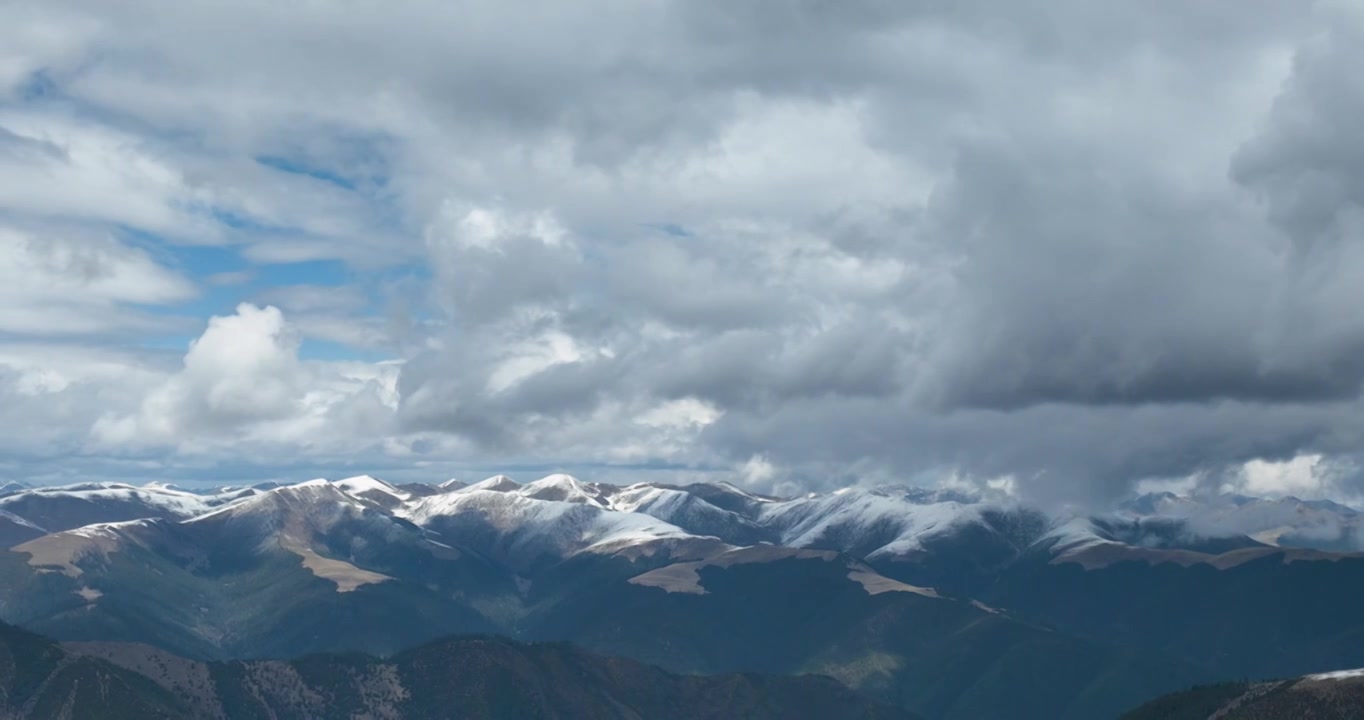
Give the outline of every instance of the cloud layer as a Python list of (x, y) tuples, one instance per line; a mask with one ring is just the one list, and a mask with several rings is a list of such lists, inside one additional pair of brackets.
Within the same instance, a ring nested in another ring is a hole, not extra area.
[(1357, 0), (1160, 2), (761, 3), (673, 2), (586, 5), (406, 2), (291, 5), (265, 2), (103, 3), (60, 0), (0, 8), (0, 390), (29, 421), (0, 468), (18, 477), (145, 473), (184, 478), (324, 472), (337, 465), (387, 469), (412, 477), (499, 467), (564, 467), (600, 477), (718, 474), (786, 493), (853, 482), (1001, 482), (1049, 502), (1099, 502), (1157, 479), (1263, 487), (1275, 462), (1333, 469), (1315, 480), (1296, 471), (1283, 491), (1355, 494), (1354, 459), (1364, 448), (1360, 393), (1364, 367), (1364, 145), (1354, 130), (1364, 92), (1353, 76), (1364, 45), (1364, 7)]

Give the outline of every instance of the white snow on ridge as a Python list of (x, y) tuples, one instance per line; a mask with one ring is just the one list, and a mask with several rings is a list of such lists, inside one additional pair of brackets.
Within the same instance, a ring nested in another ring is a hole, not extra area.
[(158, 487), (137, 487), (121, 484), (110, 484), (99, 486), (91, 485), (71, 486), (78, 489), (56, 488), (44, 488), (25, 491), (0, 499), (0, 509), (20, 505), (36, 497), (66, 497), (90, 502), (111, 501), (141, 503), (178, 518), (190, 518), (209, 511), (213, 507), (212, 498), (181, 490)]
[(1304, 680), (1325, 681), (1351, 679), (1364, 677), (1364, 667), (1358, 669), (1344, 670), (1317, 674), (1305, 676)]
[(405, 502), (412, 498), (411, 494), (383, 481), (368, 475), (361, 475), (336, 481), (332, 483), (348, 494), (362, 496), (368, 493), (381, 493)]
[(1072, 551), (1098, 544), (1103, 544), (1112, 542), (1098, 531), (1091, 519), (1083, 517), (1073, 517), (1058, 522), (1036, 542), (1041, 544), (1051, 541), (1054, 551)]
[(586, 504), (604, 508), (610, 508), (610, 502), (601, 491), (567, 474), (558, 473), (550, 475), (522, 486), (514, 492), (524, 497), (553, 501)]
[(564, 557), (586, 551), (609, 551), (659, 540), (695, 538), (682, 529), (652, 517), (635, 513), (610, 511), (595, 504), (531, 498), (518, 493), (471, 489), (421, 498), (396, 513), (422, 527), (471, 522), (488, 526), (507, 538), (502, 545), (512, 554), (552, 553)]
[(728, 481), (721, 480), (713, 484), (717, 486), (738, 494), (750, 500), (761, 503), (765, 503), (784, 502), (781, 499), (761, 496), (756, 495)]
[(119, 531), (136, 527), (147, 526), (153, 521), (146, 519), (138, 519), (136, 520), (97, 523), (80, 527), (65, 531), (63, 534), (93, 539), (117, 539), (123, 537)]
[(641, 512), (655, 516), (664, 515), (686, 502), (690, 495), (684, 491), (658, 487), (647, 484), (637, 484), (626, 487), (611, 497), (609, 503), (611, 509), (622, 512)]
[(522, 486), (507, 476), (503, 475), (495, 475), (473, 484), (458, 489), (453, 492), (458, 493), (469, 493), (479, 491), (512, 492), (520, 489)]
[(331, 523), (346, 512), (358, 512), (367, 506), (362, 501), (346, 493), (325, 479), (316, 479), (296, 484), (284, 486), (242, 499), (189, 519), (188, 523), (212, 522), (224, 518), (255, 518), (272, 523), (285, 516), (303, 512), (307, 513), (296, 518), (314, 523)]
[(0, 518), (8, 521), (43, 533), (48, 531), (31, 522), (19, 516), (7, 511), (0, 510)]
[(60, 532), (45, 535), (13, 547), (15, 551), (29, 554), (27, 563), (41, 572), (57, 572), (75, 578), (84, 572), (75, 562), (89, 553), (104, 555), (119, 548), (128, 537), (123, 530), (146, 525), (152, 521), (144, 519), (120, 522), (98, 523)]
[[(91, 483), (31, 489), (0, 498), (0, 518), (42, 531), (47, 518), (24, 504), (43, 498), (73, 498), (93, 503), (80, 518), (155, 516), (182, 521), (216, 515), (230, 508), (269, 506), (276, 514), (316, 504), (335, 514), (342, 505), (366, 512), (382, 510), (422, 525), (463, 514), (478, 514), (499, 533), (517, 537), (506, 544), (522, 542), (558, 548), (569, 554), (587, 549), (648, 543), (661, 539), (719, 536), (738, 546), (768, 541), (795, 548), (817, 547), (849, 551), (871, 559), (909, 555), (967, 527), (997, 533), (1013, 543), (1032, 542), (1044, 526), (1030, 518), (1018, 537), (992, 513), (1035, 512), (1008, 499), (986, 500), (958, 491), (895, 487), (853, 488), (791, 499), (763, 498), (724, 481), (687, 488), (645, 482), (621, 487), (584, 481), (558, 472), (522, 485), (502, 474), (465, 487), (452, 480), (440, 485), (441, 493), (412, 492), (366, 474), (332, 481), (321, 478), (267, 490), (240, 488), (196, 493), (153, 481), (141, 487), (122, 483)], [(1364, 540), (1364, 517), (1343, 506), (1291, 499), (1265, 500), (1235, 496), (1190, 499), (1172, 495), (1152, 495), (1114, 515), (1057, 517), (1037, 542), (1062, 555), (1101, 545), (1133, 544), (1138, 542), (1108, 527), (1111, 518), (1166, 518), (1188, 522), (1190, 530), (1211, 537), (1225, 537), (1233, 530), (1262, 528), (1301, 548), (1319, 539), (1324, 549), (1335, 549), (1357, 534)], [(109, 512), (101, 513), (100, 502), (109, 501)]]
[(850, 488), (832, 494), (773, 503), (764, 506), (757, 520), (758, 524), (779, 528), (783, 545), (803, 547), (815, 544), (827, 545), (831, 537), (846, 538), (849, 546), (869, 536), (878, 535), (893, 538), (868, 556), (903, 554), (919, 548), (923, 538), (951, 531), (962, 525), (981, 521), (981, 512), (986, 506), (982, 504), (964, 504), (956, 501), (919, 503), (881, 491)]

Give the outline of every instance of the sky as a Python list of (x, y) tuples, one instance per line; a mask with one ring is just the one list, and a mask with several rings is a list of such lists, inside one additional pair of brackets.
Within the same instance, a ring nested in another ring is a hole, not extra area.
[(994, 486), (1045, 503), (1097, 504), (1151, 486), (1344, 498), (1360, 494), (1364, 429), (1364, 135), (1356, 130), (1364, 109), (1364, 0), (967, 0), (591, 1), (575, 2), (10, 0), (0, 5), (0, 428), (0, 478), (46, 484), (97, 479), (227, 482), (369, 473), (397, 480), (476, 479), (500, 470), (525, 480), (556, 469), (604, 482), (723, 480), (782, 494), (886, 483)]

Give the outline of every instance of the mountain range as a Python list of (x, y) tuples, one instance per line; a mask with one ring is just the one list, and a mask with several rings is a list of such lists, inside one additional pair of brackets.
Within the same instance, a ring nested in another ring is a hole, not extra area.
[(737, 675), (698, 677), (677, 676), (631, 661), (597, 656), (563, 645), (521, 645), (501, 638), (473, 637), (434, 642), (385, 658), (356, 655), (315, 655), (292, 661), (264, 660), (208, 663), (189, 660), (147, 645), (112, 643), (74, 643), (63, 646), (11, 626), (0, 624), (0, 716), (12, 720), (83, 720), (87, 718), (144, 720), (328, 720), (335, 718), (501, 720), (505, 718), (553, 718), (561, 720), (724, 719), (735, 717), (770, 719), (843, 717), (867, 720), (915, 720), (909, 712), (870, 702), (828, 678)]
[(71, 643), (141, 643), (198, 663), (355, 652), (394, 657), (450, 635), (500, 635), (524, 642), (569, 642), (588, 651), (642, 661), (672, 672), (829, 676), (875, 700), (930, 718), (1110, 718), (1152, 697), (1199, 683), (1247, 677), (1282, 677), (1364, 665), (1364, 626), (1350, 601), (1364, 586), (1364, 556), (1354, 552), (1359, 513), (1342, 505), (1285, 499), (1148, 495), (1103, 514), (1055, 515), (1013, 500), (958, 491), (899, 487), (857, 488), (790, 499), (757, 495), (726, 483), (608, 485), (555, 474), (523, 485), (501, 475), (474, 484), (394, 485), (370, 476), (196, 492), (163, 485), (89, 484), (56, 488), (10, 488), (0, 498), (0, 619)]

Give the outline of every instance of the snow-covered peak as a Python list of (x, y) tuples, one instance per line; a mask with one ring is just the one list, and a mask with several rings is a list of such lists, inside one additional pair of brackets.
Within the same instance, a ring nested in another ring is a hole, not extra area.
[(137, 511), (130, 508), (142, 508), (151, 516), (163, 516), (178, 519), (193, 517), (210, 510), (213, 504), (211, 499), (187, 491), (156, 485), (137, 487), (121, 483), (89, 483), (62, 487), (34, 488), (0, 498), (0, 510), (7, 510), (24, 517), (41, 514), (43, 507), (60, 503), (84, 505), (94, 512), (101, 508), (121, 508), (120, 514)]
[(609, 498), (612, 509), (623, 512), (639, 512), (644, 507), (656, 507), (675, 506), (683, 502), (689, 497), (688, 493), (678, 489), (660, 487), (650, 484), (640, 483), (620, 489)]
[(412, 497), (412, 494), (383, 481), (368, 475), (362, 475), (336, 481), (334, 485), (350, 495), (376, 502), (387, 507), (409, 501)]
[(660, 541), (680, 541), (697, 539), (680, 528), (653, 517), (636, 513), (612, 511), (593, 504), (537, 499), (513, 492), (469, 489), (460, 492), (441, 494), (419, 499), (396, 513), (416, 524), (456, 538), (490, 556), (499, 557), (517, 567), (526, 567), (546, 559), (563, 559), (581, 552), (611, 553)]
[(782, 499), (752, 493), (728, 481), (721, 481), (711, 483), (706, 483), (729, 492), (736, 494), (756, 502), (777, 502)]
[(8, 481), (0, 485), (0, 495), (7, 495), (31, 489), (31, 487), (25, 483), (14, 481)]
[(437, 489), (444, 491), (452, 491), (462, 489), (469, 486), (467, 484), (455, 478), (451, 478), (437, 485)]
[(924, 502), (924, 498), (907, 496), (903, 492), (852, 488), (836, 493), (764, 505), (756, 522), (779, 531), (781, 544), (796, 547), (829, 547), (870, 557), (882, 555), (901, 555), (918, 549), (925, 538), (951, 531), (963, 525), (982, 522), (982, 513), (991, 506), (983, 504), (968, 504), (956, 501)]
[(279, 519), (291, 514), (310, 515), (326, 514), (333, 515), (340, 509), (351, 508), (359, 510), (365, 507), (362, 501), (352, 496), (325, 479), (315, 479), (295, 484), (283, 486), (248, 497), (237, 502), (191, 519), (192, 523), (220, 521), (231, 518)]
[(522, 486), (506, 475), (496, 475), (454, 491), (462, 493), (481, 491), (504, 492), (511, 492), (519, 490)]
[(560, 473), (550, 475), (522, 486), (516, 491), (520, 496), (536, 499), (563, 502), (587, 504), (605, 508), (610, 507), (610, 503), (602, 490), (582, 482), (569, 475)]
[(212, 533), (217, 542), (243, 548), (281, 548), (297, 552), (301, 548), (320, 548), (344, 525), (347, 533), (367, 543), (403, 535), (418, 534), (409, 526), (401, 525), (385, 512), (375, 508), (375, 503), (352, 496), (327, 480), (313, 480), (270, 490), (184, 522), (189, 530)]
[(714, 499), (724, 504), (725, 495), (706, 492), (715, 489), (722, 493), (728, 493), (728, 489), (694, 485), (683, 488), (639, 484), (618, 490), (609, 497), (610, 507), (616, 511), (642, 513), (680, 527), (694, 535), (713, 536), (737, 545), (749, 545), (776, 540), (776, 534), (762, 527), (748, 517), (753, 507), (761, 507), (757, 500), (751, 505), (741, 503), (732, 511), (711, 503)]
[(1063, 557), (1089, 547), (1114, 542), (1094, 522), (1091, 518), (1078, 516), (1059, 519), (1035, 544), (1036, 547), (1049, 549), (1053, 554)]

